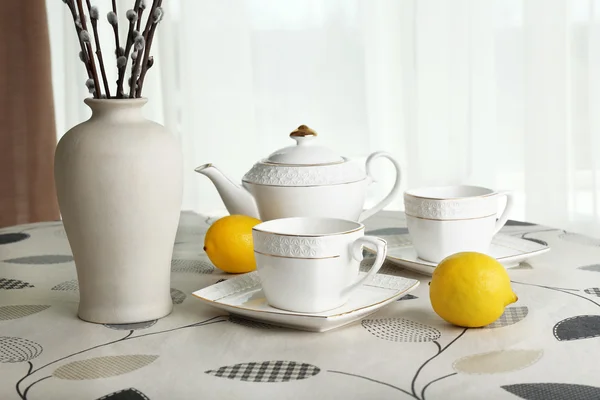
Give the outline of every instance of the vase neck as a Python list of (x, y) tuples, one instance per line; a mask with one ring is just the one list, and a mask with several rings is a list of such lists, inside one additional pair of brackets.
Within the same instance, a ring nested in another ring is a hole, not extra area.
[(98, 99), (88, 98), (83, 101), (89, 106), (92, 111), (92, 118), (106, 118), (117, 119), (122, 121), (129, 120), (144, 120), (145, 118), (142, 113), (142, 108), (147, 102), (147, 98), (125, 99)]

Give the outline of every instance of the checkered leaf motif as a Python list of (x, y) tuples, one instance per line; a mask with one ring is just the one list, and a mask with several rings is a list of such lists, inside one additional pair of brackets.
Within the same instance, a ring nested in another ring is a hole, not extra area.
[(417, 299), (418, 297), (411, 294), (408, 294), (398, 299), (397, 301), (410, 300)]
[(35, 342), (17, 337), (0, 337), (0, 363), (10, 363), (27, 362), (39, 356), (43, 350), (42, 346)]
[(150, 364), (160, 356), (156, 355), (147, 355), (134, 354), (130, 355), (106, 356), (74, 361), (61, 366), (52, 373), (54, 377), (65, 380), (86, 380), (103, 378), (107, 378), (124, 374), (134, 371)]
[(182, 304), (186, 298), (186, 294), (179, 290), (171, 287), (170, 292), (173, 304)]
[(174, 272), (188, 273), (207, 274), (212, 274), (215, 268), (208, 262), (201, 260), (172, 259), (171, 271)]
[(102, 397), (96, 400), (150, 400), (145, 394), (141, 392), (134, 388), (130, 388), (117, 391)]
[(73, 257), (70, 255), (54, 255), (43, 255), (29, 256), (11, 259), (3, 261), (7, 263), (20, 264), (54, 264), (65, 263), (73, 261)]
[(436, 340), (440, 338), (441, 334), (437, 329), (420, 323), (405, 319), (393, 318), (386, 318), (384, 319), (367, 319), (362, 321), (362, 326), (373, 335), (381, 339), (397, 342), (428, 342)]
[(157, 320), (151, 320), (149, 321), (141, 322), (137, 323), (119, 324), (104, 324), (105, 327), (116, 330), (139, 330), (148, 328), (156, 324)]
[[(403, 276), (404, 268), (394, 264), (390, 262), (385, 262), (377, 273), (378, 274), (397, 276)], [(361, 272), (367, 272), (370, 270), (373, 263), (375, 259), (374, 256), (361, 260), (360, 269)]]
[(501, 388), (516, 396), (526, 400), (561, 400), (565, 399), (590, 400), (600, 399), (600, 387), (586, 385), (559, 383), (524, 383), (522, 384), (517, 384), (501, 386)]
[(205, 371), (206, 374), (229, 379), (253, 382), (285, 382), (306, 379), (316, 375), (320, 372), (319, 368), (310, 364), (291, 361), (265, 361), (263, 362), (254, 362), (222, 367), (216, 370)]
[(584, 290), (585, 293), (595, 296), (600, 297), (600, 288), (589, 288)]
[(0, 321), (16, 319), (28, 316), (37, 313), (46, 309), (50, 307), (50, 305), (9, 305), (7, 306), (0, 306)]
[(0, 278), (0, 290), (10, 290), (17, 289), (32, 288), (35, 286), (31, 284), (30, 283), (19, 280), (13, 279)]
[(483, 328), (498, 328), (507, 326), (512, 325), (520, 321), (525, 318), (528, 314), (528, 307), (523, 306), (521, 307), (514, 307), (506, 308), (504, 312), (499, 319), (492, 323)]
[(77, 278), (72, 280), (66, 281), (52, 287), (51, 290), (56, 291), (78, 291), (79, 289), (78, 282)]
[(269, 324), (248, 319), (233, 315), (229, 315), (229, 322), (246, 327), (251, 328), (259, 329), (276, 330), (281, 330), (285, 328)]

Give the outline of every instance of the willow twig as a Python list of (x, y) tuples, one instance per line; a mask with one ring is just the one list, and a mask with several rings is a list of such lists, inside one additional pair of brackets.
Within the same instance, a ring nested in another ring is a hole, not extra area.
[(97, 55), (102, 77), (107, 99), (110, 98), (110, 92), (107, 78), (100, 44), (98, 31), (97, 27), (98, 15), (98, 9), (92, 6), (90, 0), (86, 0), (89, 15), (93, 30), (96, 47), (96, 55)]
[[(129, 52), (133, 44), (134, 39), (133, 34), (134, 28), (137, 21), (137, 12), (134, 10), (138, 10), (141, 0), (136, 0), (133, 8), (127, 12), (129, 21), (129, 26), (126, 45), (124, 54), (125, 60), (124, 65), (119, 65), (119, 74), (117, 86), (117, 92), (120, 97), (123, 97), (123, 85), (125, 76), (126, 68), (129, 56)], [(135, 17), (129, 18), (129, 15), (135, 15)]]
[[(141, 97), (145, 76), (149, 68), (152, 66), (153, 62), (149, 62), (149, 54), (153, 39), (157, 26), (161, 19), (163, 11), (161, 7), (162, 0), (154, 0), (151, 11), (148, 17), (146, 28), (144, 32), (145, 44), (144, 58), (141, 65), (142, 69), (139, 78), (137, 89), (136, 97)], [(158, 9), (160, 11), (161, 15), (156, 15)]]
[(146, 3), (145, 0), (142, 0), (139, 6), (138, 13), (138, 18), (136, 26), (136, 30), (139, 31), (140, 31), (143, 12), (144, 11), (146, 7)]
[(75, 7), (74, 0), (67, 0), (66, 3), (72, 15), (72, 16), (81, 50), (81, 58), (86, 67), (86, 71), (89, 79), (90, 78), (91, 80), (92, 76), (91, 70), (89, 64), (89, 57), (84, 43), (81, 36), (81, 28), (78, 24), (78, 19), (77, 12)]
[[(95, 89), (94, 95), (96, 98), (100, 98), (101, 94), (100, 86), (95, 64), (95, 60), (93, 54), (91, 43), (90, 41), (85, 41), (85, 45), (87, 50), (89, 63), (93, 81), (94, 81)], [(83, 31), (87, 32), (86, 20), (85, 15), (83, 11), (83, 5), (82, 0), (77, 0), (77, 4), (79, 15), (80, 22), (82, 27), (82, 32), (80, 32), (80, 37)]]

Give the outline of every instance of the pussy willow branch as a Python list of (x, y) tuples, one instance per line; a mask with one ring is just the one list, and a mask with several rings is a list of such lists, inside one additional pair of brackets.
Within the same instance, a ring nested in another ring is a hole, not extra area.
[(156, 8), (161, 6), (163, 0), (154, 0), (153, 3), (152, 8), (149, 13), (146, 28), (144, 33), (145, 43), (144, 57), (143, 61), (141, 65), (142, 69), (139, 78), (139, 82), (137, 88), (136, 97), (141, 97), (143, 86), (145, 76), (147, 72), (151, 65), (148, 64), (148, 60), (150, 51), (155, 31), (159, 22), (160, 21), (154, 22), (154, 15)]
[(93, 30), (96, 47), (96, 55), (97, 55), (102, 77), (105, 91), (107, 98), (110, 98), (110, 92), (103, 59), (99, 38), (97, 27), (97, 19), (92, 17), (92, 6), (90, 0), (86, 0), (86, 2)]
[[(125, 64), (119, 68), (119, 74), (117, 88), (117, 94), (119, 97), (123, 97), (123, 86), (127, 64), (129, 57), (129, 52), (133, 44), (133, 32), (135, 25), (135, 21), (129, 21), (129, 27), (127, 36), (127, 40), (125, 50)], [(136, 0), (133, 9), (137, 14), (141, 0)]]
[[(89, 58), (89, 63), (93, 81), (95, 86), (94, 97), (100, 98), (101, 94), (101, 90), (99, 81), (96, 69), (91, 42), (86, 42), (85, 44)], [(83, 5), (82, 0), (77, 0), (77, 5), (79, 13), (79, 17), (81, 25), (83, 30), (87, 31), (86, 19), (83, 10)]]
[(73, 20), (78, 40), (79, 41), (82, 54), (83, 61), (85, 65), (88, 78), (92, 79), (92, 75), (91, 70), (89, 64), (89, 57), (84, 43), (81, 37), (81, 33), (82, 29), (77, 25), (77, 20), (78, 18), (76, 8), (73, 0), (67, 0), (66, 3), (72, 15)]
[(115, 38), (115, 43), (116, 47), (115, 52), (117, 58), (121, 55), (119, 51), (120, 47), (119, 35), (118, 28), (118, 16), (117, 11), (116, 0), (112, 0), (112, 10), (116, 18), (115, 19), (115, 24), (110, 24), (112, 25)]
[(136, 29), (139, 33), (141, 25), (141, 21), (144, 9), (145, 9), (144, 0), (142, 0), (139, 7), (137, 11), (138, 13), (138, 17), (136, 25)]

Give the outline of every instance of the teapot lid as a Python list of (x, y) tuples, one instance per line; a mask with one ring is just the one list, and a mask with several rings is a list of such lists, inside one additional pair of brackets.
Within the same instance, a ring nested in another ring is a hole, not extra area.
[(362, 169), (344, 157), (338, 155), (328, 148), (315, 144), (317, 133), (305, 125), (301, 125), (288, 136), (296, 141), (296, 145), (283, 148), (274, 152), (264, 159), (256, 163), (244, 176), (242, 181), (247, 183), (272, 186), (313, 186), (334, 185), (355, 182), (365, 179), (366, 175)]
[(317, 134), (314, 130), (304, 125), (300, 125), (297, 129), (290, 133), (290, 137), (296, 141), (296, 145), (285, 147), (270, 154), (264, 162), (275, 164), (296, 165), (325, 165), (345, 162), (345, 159), (327, 147), (320, 146), (315, 143)]

